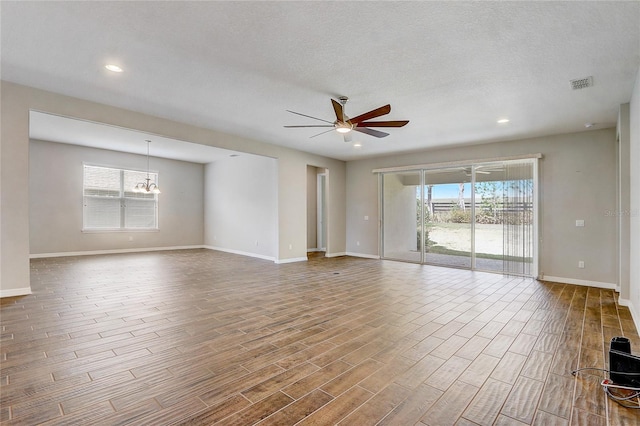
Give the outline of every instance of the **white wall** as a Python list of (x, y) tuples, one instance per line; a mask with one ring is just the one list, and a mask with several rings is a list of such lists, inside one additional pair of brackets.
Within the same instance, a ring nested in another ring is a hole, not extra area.
[(145, 169), (147, 157), (132, 154), (51, 142), (31, 140), (29, 150), (29, 213), (30, 251), (31, 255), (73, 253), (77, 252), (165, 247), (201, 246), (203, 242), (203, 219), (204, 215), (203, 192), (204, 165), (152, 157), (150, 161), (150, 169), (159, 173), (158, 182), (163, 192), (159, 196), (159, 232), (82, 232), (83, 220), (82, 200), (83, 184), (83, 163), (136, 170)]
[(630, 263), (629, 280), (630, 300), (629, 307), (632, 313), (637, 329), (640, 329), (640, 218), (640, 70), (638, 70), (630, 104), (630, 209), (629, 213), (630, 221)]
[[(542, 153), (544, 158), (540, 160), (541, 208), (541, 227), (540, 270), (545, 276), (557, 278), (570, 282), (604, 286), (614, 288), (617, 281), (617, 258), (616, 217), (606, 213), (616, 210), (616, 146), (615, 129), (604, 129), (556, 136), (427, 151), (349, 162), (347, 168), (347, 252), (378, 256), (378, 187), (376, 175), (372, 173), (372, 169), (378, 168), (479, 159)], [(579, 228), (574, 225), (577, 218), (585, 220), (586, 227)], [(577, 268), (578, 260), (584, 260), (586, 268), (582, 269)], [(369, 221), (362, 220), (365, 215), (369, 216)]]
[[(335, 255), (345, 252), (346, 223), (345, 219), (346, 191), (345, 187), (346, 167), (344, 162), (224, 133), (210, 129), (189, 125), (136, 112), (2, 81), (0, 89), (2, 113), (1, 117), (0, 188), (0, 201), (2, 208), (0, 227), (0, 297), (28, 294), (30, 290), (29, 275), (29, 191), (24, 189), (29, 179), (29, 111), (34, 110), (112, 125), (190, 142), (275, 158), (278, 162), (277, 190), (278, 198), (278, 239), (277, 258), (279, 262), (306, 260), (306, 176), (308, 164), (328, 169), (330, 174), (327, 197), (329, 229), (327, 255)], [(306, 142), (301, 139), (301, 146)]]
[(209, 247), (225, 251), (253, 256), (272, 260), (276, 260), (278, 255), (278, 246), (277, 242), (278, 226), (277, 159), (246, 154), (216, 161), (205, 166), (205, 199), (204, 244)]

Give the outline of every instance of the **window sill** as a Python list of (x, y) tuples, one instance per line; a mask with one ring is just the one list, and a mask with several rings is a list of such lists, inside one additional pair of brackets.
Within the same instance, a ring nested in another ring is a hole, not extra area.
[(81, 232), (84, 233), (147, 233), (160, 232), (159, 228), (147, 229), (134, 228), (116, 229), (111, 229), (105, 228), (103, 229), (82, 229)]

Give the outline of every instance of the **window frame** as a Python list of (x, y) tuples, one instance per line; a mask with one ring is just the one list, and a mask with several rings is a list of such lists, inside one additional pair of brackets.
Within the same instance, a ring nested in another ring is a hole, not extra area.
[[(108, 233), (131, 232), (159, 232), (160, 228), (159, 213), (159, 199), (158, 194), (153, 194), (154, 208), (154, 219), (155, 227), (125, 227), (126, 219), (126, 209), (127, 199), (136, 200), (136, 198), (126, 196), (125, 186), (125, 173), (130, 172), (148, 174), (154, 182), (158, 183), (159, 172), (154, 170), (144, 170), (119, 167), (101, 164), (83, 162), (82, 173), (82, 233)], [(86, 214), (85, 210), (87, 207), (86, 198), (101, 199), (111, 198), (119, 202), (119, 217), (120, 227), (86, 227)], [(87, 167), (100, 168), (119, 171), (119, 197), (108, 197), (96, 195), (85, 195), (85, 171)]]

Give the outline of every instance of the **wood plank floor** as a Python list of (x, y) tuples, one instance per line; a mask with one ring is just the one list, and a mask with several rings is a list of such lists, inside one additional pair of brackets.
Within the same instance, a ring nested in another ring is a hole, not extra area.
[(640, 413), (608, 401), (598, 384), (604, 373), (590, 370), (573, 377), (569, 371), (581, 367), (606, 367), (609, 341), (614, 336), (629, 336), (634, 354), (640, 352), (640, 341), (628, 309), (617, 305), (614, 291), (461, 270), (377, 260), (350, 258), (313, 258), (308, 262), (278, 265), (266, 261), (207, 250), (186, 250), (115, 255), (39, 259), (31, 261), (33, 295), (1, 299), (1, 371), (0, 420), (2, 424), (221, 425), (524, 425), (639, 425)]

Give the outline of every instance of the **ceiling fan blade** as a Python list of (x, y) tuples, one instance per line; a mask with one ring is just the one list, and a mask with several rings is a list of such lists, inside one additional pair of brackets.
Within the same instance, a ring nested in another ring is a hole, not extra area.
[(333, 122), (326, 120), (318, 118), (304, 114), (296, 112), (290, 110), (286, 110), (286, 111), (291, 113), (309, 118), (316, 120), (322, 121), (328, 123), (333, 124)]
[(372, 136), (380, 138), (388, 136), (389, 134), (387, 133), (364, 127), (354, 127), (353, 130), (367, 134), (368, 134)]
[(309, 138), (313, 138), (332, 131), (335, 129), (331, 129), (326, 131), (325, 131), (312, 136)]
[(344, 122), (344, 113), (342, 105), (333, 99), (331, 99), (334, 111), (336, 115), (337, 121), (342, 122)]
[(332, 128), (336, 126), (332, 125), (286, 125), (282, 127), (289, 128), (315, 128), (319, 127), (323, 128), (332, 127)]
[(480, 171), (495, 172), (500, 172), (504, 171), (504, 168), (502, 167), (488, 167), (478, 166), (480, 167), (476, 167), (476, 172)]
[(402, 127), (408, 123), (409, 121), (407, 120), (405, 121), (386, 121), (364, 122), (360, 122), (359, 121), (358, 126), (369, 127)]
[(391, 107), (388, 103), (387, 105), (380, 107), (365, 113), (353, 118), (351, 118), (348, 120), (352, 123), (359, 123), (366, 120), (388, 114), (391, 110)]

